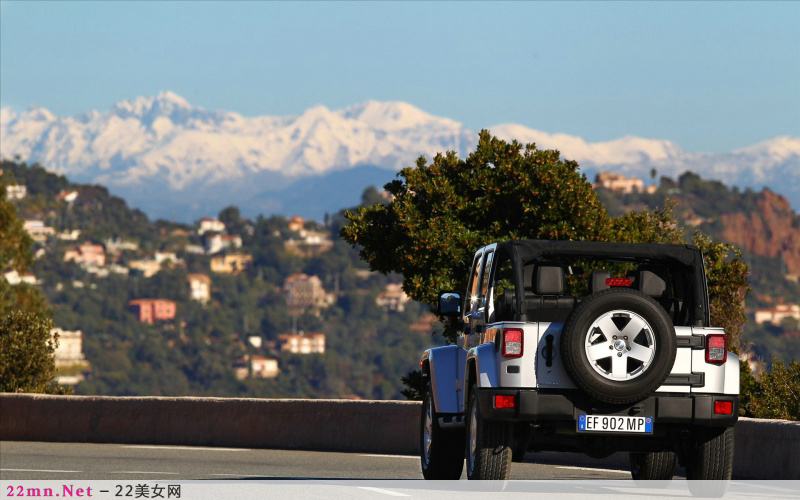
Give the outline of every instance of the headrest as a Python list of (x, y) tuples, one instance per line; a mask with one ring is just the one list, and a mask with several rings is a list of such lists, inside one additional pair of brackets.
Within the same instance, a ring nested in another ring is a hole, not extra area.
[(590, 294), (598, 291), (608, 289), (609, 287), (606, 283), (606, 279), (611, 278), (611, 272), (607, 270), (602, 269), (600, 270), (596, 270), (591, 273), (589, 284), (589, 292)]
[(538, 295), (561, 295), (565, 293), (565, 279), (562, 267), (554, 265), (544, 265), (535, 267), (533, 276), (534, 288), (534, 293)]
[(654, 297), (662, 297), (666, 290), (666, 284), (664, 280), (653, 272), (646, 270), (638, 270), (636, 274), (635, 282), (638, 289), (645, 294)]

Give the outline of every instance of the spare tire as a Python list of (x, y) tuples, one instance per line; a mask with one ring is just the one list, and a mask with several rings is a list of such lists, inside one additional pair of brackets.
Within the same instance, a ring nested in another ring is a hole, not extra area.
[(560, 346), (564, 367), (576, 385), (595, 401), (616, 404), (630, 404), (644, 399), (663, 383), (673, 367), (677, 347), (673, 325), (662, 306), (652, 298), (637, 290), (625, 288), (611, 288), (591, 294), (579, 304), (565, 321), (560, 340)]

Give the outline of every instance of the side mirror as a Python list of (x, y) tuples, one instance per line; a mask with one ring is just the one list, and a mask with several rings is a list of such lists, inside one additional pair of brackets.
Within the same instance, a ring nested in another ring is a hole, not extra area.
[(441, 292), (439, 296), (438, 309), (439, 315), (447, 317), (457, 317), (461, 316), (461, 307), (462, 299), (460, 294), (455, 292)]

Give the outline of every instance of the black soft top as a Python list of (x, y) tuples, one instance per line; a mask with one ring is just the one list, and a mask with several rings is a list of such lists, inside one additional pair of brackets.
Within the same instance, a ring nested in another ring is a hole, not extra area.
[[(599, 258), (611, 260), (650, 261), (673, 262), (685, 266), (693, 296), (691, 312), (691, 321), (693, 326), (710, 326), (710, 313), (708, 299), (708, 291), (702, 253), (696, 246), (685, 244), (621, 243), (582, 241), (523, 240), (511, 240), (497, 243), (498, 253), (507, 253), (511, 258), (516, 282), (521, 285), (516, 287), (515, 298), (517, 311), (525, 311), (525, 300), (523, 286), (523, 264), (532, 260), (540, 258), (572, 257)], [(525, 320), (524, 312), (520, 319)]]
[(521, 240), (513, 240), (497, 244), (499, 246), (513, 245), (514, 250), (509, 249), (512, 254), (516, 250), (517, 255), (524, 261), (539, 257), (571, 256), (582, 257), (598, 257), (625, 260), (629, 259), (634, 260), (642, 259), (657, 260), (674, 260), (688, 266), (702, 266), (703, 261), (700, 249), (693, 245), (683, 244), (621, 243), (581, 241), (522, 240)]

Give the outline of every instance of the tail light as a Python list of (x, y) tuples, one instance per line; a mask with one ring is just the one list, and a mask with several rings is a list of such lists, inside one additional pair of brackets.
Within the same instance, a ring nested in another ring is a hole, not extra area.
[(502, 408), (515, 408), (515, 395), (495, 395), (495, 399), (494, 404), (495, 408), (501, 409)]
[(706, 336), (706, 340), (705, 359), (707, 363), (721, 364), (726, 362), (727, 354), (727, 342), (725, 334), (712, 334)]
[(514, 328), (503, 329), (503, 343), (502, 354), (503, 356), (512, 358), (521, 357), (523, 353), (523, 330)]
[(628, 287), (632, 286), (633, 279), (629, 278), (606, 278), (605, 282), (606, 286), (613, 287)]
[(733, 401), (715, 401), (714, 406), (714, 414), (721, 415), (733, 415)]

